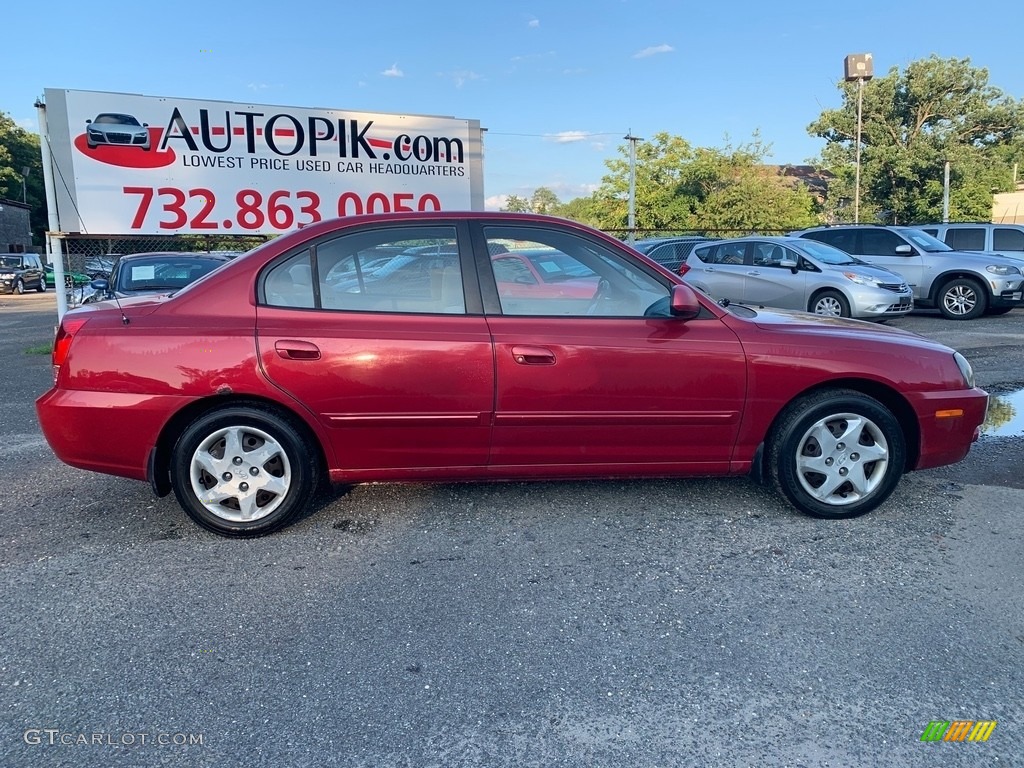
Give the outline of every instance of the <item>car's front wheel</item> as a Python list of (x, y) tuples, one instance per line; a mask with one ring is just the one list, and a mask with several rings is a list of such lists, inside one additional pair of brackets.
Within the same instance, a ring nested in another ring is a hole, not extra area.
[(853, 390), (826, 390), (801, 398), (786, 408), (771, 434), (768, 447), (769, 472), (776, 486), (797, 509), (812, 516), (824, 518), (851, 518), (870, 512), (886, 500), (893, 491), (903, 473), (906, 459), (905, 436), (895, 416), (879, 401)]
[(851, 314), (848, 302), (844, 296), (837, 291), (823, 291), (815, 296), (810, 303), (809, 310), (815, 314), (826, 316), (841, 317), (850, 317)]
[(25, 289), (23, 281), (20, 278), (15, 281), (13, 288), (14, 293), (21, 295), (25, 293)]
[(987, 308), (987, 296), (984, 290), (976, 281), (966, 278), (957, 278), (944, 284), (940, 290), (937, 304), (942, 315), (948, 319), (961, 320), (975, 319), (985, 313)]
[(172, 484), (178, 502), (195, 522), (213, 532), (230, 537), (250, 537), (268, 534), (285, 526), (313, 501), (319, 482), (318, 452), (301, 430), (282, 414), (259, 404), (226, 407), (200, 416), (182, 433), (172, 452)]

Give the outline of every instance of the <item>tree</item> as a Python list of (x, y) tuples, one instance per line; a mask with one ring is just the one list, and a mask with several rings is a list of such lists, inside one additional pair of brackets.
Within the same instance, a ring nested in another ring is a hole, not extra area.
[[(882, 219), (903, 224), (941, 219), (945, 161), (951, 164), (950, 211), (951, 219), (990, 219), (993, 192), (1012, 189), (1012, 158), (1020, 158), (1024, 131), (1024, 107), (988, 83), (988, 70), (971, 67), (969, 59), (942, 59), (936, 56), (910, 63), (902, 75), (895, 66), (886, 75), (863, 84), (861, 168), (861, 220)], [(841, 82), (844, 104), (838, 109), (825, 111), (807, 130), (827, 141), (821, 160), (836, 176), (826, 207), (828, 213), (841, 220), (852, 220), (856, 145), (857, 83)]]
[(541, 187), (536, 189), (530, 200), (530, 208), (534, 213), (543, 214), (552, 214), (558, 209), (561, 204), (558, 198), (553, 191), (546, 187)]
[[(651, 141), (638, 144), (636, 152), (635, 208), (637, 229), (644, 231), (714, 231), (725, 234), (796, 229), (816, 223), (814, 198), (799, 180), (783, 178), (778, 167), (763, 165), (768, 149), (755, 134), (751, 143), (735, 148), (694, 148), (680, 137), (659, 132)], [(629, 176), (628, 147), (624, 145), (618, 149), (621, 157), (605, 162), (610, 171), (585, 207), (576, 201), (561, 207), (562, 215), (608, 230), (622, 230), (627, 228)], [(577, 217), (582, 210), (588, 219)]]
[(502, 211), (518, 213), (529, 212), (530, 210), (530, 205), (529, 201), (516, 195), (509, 195), (506, 200), (505, 206), (500, 209)]
[[(0, 197), (22, 201), (23, 178), (27, 204), (31, 207), (30, 215), (34, 242), (38, 246), (44, 242), (47, 220), (40, 148), (38, 136), (19, 127), (9, 115), (0, 111)], [(27, 176), (22, 172), (27, 168)]]

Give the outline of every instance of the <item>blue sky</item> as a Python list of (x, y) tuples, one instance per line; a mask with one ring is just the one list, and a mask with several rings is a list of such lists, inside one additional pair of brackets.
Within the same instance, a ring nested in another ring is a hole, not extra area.
[(37, 129), (33, 102), (49, 87), (359, 111), (443, 115), (480, 120), (485, 133), (484, 193), (490, 207), (497, 207), (506, 194), (530, 195), (536, 187), (549, 187), (564, 201), (593, 191), (628, 131), (643, 138), (664, 130), (700, 147), (745, 143), (757, 131), (772, 148), (774, 163), (801, 163), (816, 156), (824, 145), (805, 130), (823, 109), (838, 107), (843, 60), (848, 53), (871, 52), (877, 75), (929, 56), (965, 58), (990, 72), (990, 83), (1016, 99), (1024, 98), (1024, 61), (1020, 48), (1024, 13), (1010, 2), (982, 8), (948, 0), (830, 4), (798, 0), (703, 3), (614, 0), (339, 3), (230, 2), (218, 0), (123, 4), (111, 13), (95, 2), (52, 0), (48, 3), (8, 2), (3, 9), (4, 62), (0, 76), (0, 108), (27, 129)]

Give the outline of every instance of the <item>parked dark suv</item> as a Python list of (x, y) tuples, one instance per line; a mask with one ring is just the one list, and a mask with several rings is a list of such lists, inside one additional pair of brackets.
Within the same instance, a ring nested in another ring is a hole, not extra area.
[(30, 253), (6, 253), (0, 255), (0, 293), (11, 293), (22, 294), (27, 290), (33, 289), (43, 293), (47, 288), (44, 270), (38, 255)]
[(792, 233), (796, 236), (827, 243), (871, 264), (885, 267), (903, 276), (913, 291), (915, 305), (928, 308), (937, 308), (947, 319), (968, 320), (987, 314), (1003, 314), (1024, 304), (1024, 276), (1021, 262), (998, 255), (955, 250), (936, 238), (914, 227), (861, 225), (839, 225), (807, 229)]

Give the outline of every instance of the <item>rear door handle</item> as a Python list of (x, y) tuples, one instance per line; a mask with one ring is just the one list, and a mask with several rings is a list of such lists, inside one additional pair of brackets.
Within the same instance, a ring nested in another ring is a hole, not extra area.
[(285, 339), (287, 340), (279, 340), (275, 342), (275, 349), (278, 355), (284, 359), (299, 360), (316, 360), (320, 359), (321, 355), (319, 348), (314, 344), (306, 341)]
[(550, 350), (542, 347), (522, 346), (516, 346), (511, 347), (511, 353), (516, 363), (523, 365), (553, 365), (556, 361), (554, 353)]

